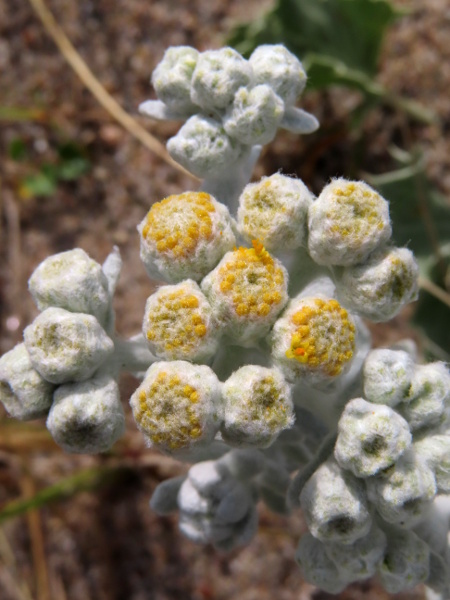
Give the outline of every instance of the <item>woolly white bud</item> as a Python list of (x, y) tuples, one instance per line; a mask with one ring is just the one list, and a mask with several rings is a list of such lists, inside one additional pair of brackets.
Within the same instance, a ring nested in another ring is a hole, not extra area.
[(383, 561), (378, 569), (378, 574), (381, 580), (383, 587), (390, 593), (396, 593), (410, 589), (427, 579), (429, 572), (429, 546), (411, 531), (396, 530), (388, 533), (388, 547)]
[(362, 263), (378, 247), (387, 242), (391, 236), (391, 226), (389, 218), (389, 209), (387, 201), (365, 183), (340, 179), (336, 179), (326, 186), (318, 197), (312, 204), (309, 210), (309, 251), (312, 257), (318, 264), (347, 266)]
[(252, 78), (252, 70), (248, 62), (237, 52), (233, 48), (226, 47), (221, 49), (207, 51), (200, 54), (192, 77), (191, 100), (208, 112), (212, 109), (224, 109), (232, 102), (238, 89), (249, 84)]
[(357, 398), (347, 403), (338, 425), (338, 437), (336, 442), (334, 454), (336, 459), (342, 468), (351, 470), (358, 477), (369, 477), (394, 464), (410, 445), (412, 438), (408, 425), (404, 419), (388, 406), (370, 403), (361, 398)]
[(17, 345), (11, 350), (3, 355), (0, 359), (0, 400), (11, 417), (21, 420), (29, 420), (45, 416), (50, 408), (52, 401), (54, 386), (48, 382), (34, 369), (24, 343)]
[(259, 85), (249, 90), (245, 87), (240, 88), (235, 95), (234, 100), (223, 121), (224, 129), (229, 136), (236, 139), (241, 143), (247, 145), (264, 145), (270, 143), (275, 136), (284, 112), (284, 103), (268, 85)]
[(100, 265), (89, 257), (87, 253), (81, 249), (77, 248), (72, 250), (53, 255), (44, 260), (35, 270), (29, 280), (29, 290), (39, 310), (42, 311), (49, 307), (58, 307), (73, 312), (93, 314), (103, 326), (106, 321), (110, 304), (110, 297), (108, 291), (108, 281)]
[(220, 333), (215, 322), (210, 305), (196, 283), (191, 280), (187, 280), (177, 285), (161, 287), (156, 293), (149, 297), (146, 304), (143, 325), (143, 333), (148, 342), (151, 352), (159, 358), (170, 360), (182, 359), (195, 362), (205, 362), (211, 358), (217, 350)]
[(253, 241), (253, 248), (240, 247), (232, 252), (227, 253), (217, 267), (201, 282), (201, 287), (210, 302), (217, 317), (224, 324), (224, 330), (236, 344), (250, 345), (257, 339), (266, 335), (277, 316), (287, 302), (288, 273), (281, 262), (271, 256), (259, 242)]
[(287, 105), (293, 105), (305, 87), (307, 77), (302, 65), (298, 59), (282, 45), (261, 45), (255, 49), (250, 58), (249, 62), (253, 70), (254, 80), (255, 84), (260, 84), (265, 83), (271, 86), (278, 96), (280, 96)]
[(48, 381), (58, 384), (73, 381), (82, 381), (90, 378), (99, 367), (114, 352), (114, 343), (106, 334), (94, 316), (80, 313), (72, 313), (64, 309), (51, 307), (45, 310), (24, 331), (25, 344), (34, 368)]
[(220, 383), (212, 370), (206, 366), (193, 365), (184, 361), (156, 362), (149, 368), (143, 381), (131, 398), (130, 403), (137, 426), (144, 433), (151, 445), (168, 454), (180, 454), (199, 444), (205, 445), (212, 441), (219, 427), (220, 397)]
[(408, 422), (411, 430), (416, 431), (422, 427), (438, 425), (444, 416), (447, 404), (450, 404), (450, 374), (445, 364), (438, 362), (425, 365), (417, 366), (411, 384), (408, 397), (405, 402), (399, 406), (399, 411)]
[(408, 352), (399, 350), (381, 349), (377, 349), (370, 352), (369, 353), (364, 364), (364, 394), (367, 400), (379, 404), (385, 404), (392, 407), (396, 406), (400, 402), (406, 399), (415, 367), (414, 361)]
[(290, 389), (278, 370), (251, 365), (247, 365), (236, 371), (225, 383), (222, 390), (224, 405), (224, 419), (221, 429), (223, 440), (233, 446), (252, 447), (264, 448), (273, 443), (282, 430), (289, 428), (294, 422), (293, 408)]
[(171, 157), (193, 174), (200, 178), (205, 178), (227, 170), (231, 165), (235, 163), (243, 151), (242, 145), (226, 134), (221, 123), (212, 118), (199, 115), (194, 115), (188, 119), (175, 136), (169, 139), (167, 143), (167, 149)]
[(154, 204), (138, 228), (141, 239), (140, 256), (150, 277), (162, 278), (172, 283), (176, 283), (187, 278), (200, 280), (216, 265), (226, 252), (232, 249), (235, 243), (235, 237), (232, 230), (230, 215), (227, 208), (205, 192), (187, 192), (182, 194), (170, 196), (159, 202)]
[(375, 524), (367, 535), (358, 539), (350, 545), (338, 543), (327, 543), (326, 548), (326, 553), (338, 568), (340, 576), (349, 581), (364, 580), (374, 575), (378, 566), (381, 562), (384, 556), (387, 543), (386, 536)]
[(382, 518), (387, 522), (409, 527), (419, 522), (425, 511), (429, 508), (430, 502), (436, 494), (436, 484), (433, 473), (423, 460), (418, 457), (413, 451), (407, 451), (403, 456), (399, 458), (393, 467), (375, 477), (367, 479), (367, 489), (369, 498), (375, 505)]
[(341, 469), (334, 460), (330, 458), (318, 468), (305, 485), (300, 495), (300, 503), (309, 529), (314, 536), (324, 542), (339, 542), (349, 544), (368, 533), (372, 524), (364, 483), (345, 470)]
[(414, 443), (414, 452), (430, 467), (434, 474), (438, 490), (441, 493), (450, 494), (450, 434), (442, 435), (428, 435)]
[(365, 264), (351, 267), (344, 269), (337, 288), (338, 298), (349, 308), (363, 317), (376, 322), (382, 322), (392, 319), (408, 303), (417, 299), (418, 295), (418, 283), (419, 269), (412, 252), (405, 248), (388, 248), (375, 253)]
[(117, 383), (110, 375), (100, 374), (88, 381), (62, 385), (55, 391), (53, 404), (49, 413), (47, 421), (47, 427), (54, 439), (66, 452), (73, 453), (94, 454), (107, 451), (124, 433), (125, 421)]
[(237, 216), (239, 232), (249, 240), (258, 239), (270, 250), (292, 249), (300, 246), (305, 242), (308, 209), (313, 199), (312, 194), (301, 180), (279, 174), (275, 174), (269, 177), (263, 177), (259, 182), (247, 185), (240, 196)]
[(355, 350), (355, 326), (353, 320), (344, 308), (334, 299), (324, 299), (320, 297), (298, 297), (290, 302), (282, 317), (276, 321), (271, 336), (273, 360), (290, 382), (303, 379), (313, 384), (332, 379), (344, 372), (349, 366)]
[(295, 557), (302, 571), (303, 576), (306, 581), (331, 594), (335, 594), (339, 593), (348, 585), (349, 581), (345, 578), (341, 578), (341, 574), (335, 564), (329, 557), (326, 550), (327, 546), (313, 536), (309, 532), (302, 535), (298, 545)]
[(151, 80), (154, 88), (159, 99), (163, 101), (168, 107), (176, 113), (195, 112), (196, 108), (190, 97), (191, 89), (191, 79), (198, 60), (199, 52), (193, 48), (185, 46), (167, 48), (162, 60), (157, 66), (153, 72)]

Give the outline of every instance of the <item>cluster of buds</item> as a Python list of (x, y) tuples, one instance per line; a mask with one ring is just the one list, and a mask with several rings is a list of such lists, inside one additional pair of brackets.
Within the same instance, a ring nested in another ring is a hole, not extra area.
[(438, 592), (447, 593), (450, 573), (446, 518), (437, 518), (436, 495), (450, 493), (450, 374), (442, 362), (416, 366), (412, 357), (404, 350), (379, 349), (370, 352), (365, 361), (363, 371), (364, 398), (356, 398), (347, 403), (337, 426), (337, 437), (332, 455), (320, 465), (299, 491), (297, 486), (293, 502), (301, 506), (310, 532), (300, 541), (297, 557), (307, 579), (331, 593), (338, 593), (351, 582), (369, 577), (377, 573), (386, 590), (394, 594), (423, 582)]
[(362, 320), (387, 321), (418, 296), (418, 267), (410, 250), (393, 246), (388, 202), (364, 182), (334, 179), (315, 197), (301, 180), (279, 173), (250, 184), (253, 147), (272, 140), (278, 126), (304, 133), (315, 130), (316, 119), (293, 105), (307, 81), (301, 63), (282, 46), (261, 46), (246, 60), (231, 48), (201, 53), (186, 47), (169, 49), (151, 77), (159, 100), (143, 103), (141, 111), (155, 118), (188, 120), (167, 146), (173, 157), (194, 174), (208, 179), (199, 190), (172, 195), (153, 205), (138, 227), (142, 261), (149, 275), (162, 283), (146, 302), (141, 334), (124, 341), (115, 332), (111, 303), (121, 263), (115, 250), (101, 267), (78, 249), (46, 259), (30, 278), (30, 290), (41, 313), (25, 331), (24, 342), (0, 359), (0, 399), (13, 418), (26, 419), (48, 415), (47, 425), (58, 444), (70, 452), (105, 452), (123, 432), (123, 415), (116, 384), (120, 370), (130, 370), (143, 380), (129, 401), (136, 424), (150, 447), (193, 464), (187, 475), (163, 482), (154, 493), (150, 505), (161, 515), (178, 510), (181, 531), (191, 540), (225, 550), (247, 543), (257, 530), (257, 501), (283, 515), (300, 505), (309, 530), (301, 539), (296, 555), (306, 580), (334, 594), (350, 583), (378, 574), (386, 590), (396, 593), (423, 581), (445, 599), (450, 591), (448, 508), (440, 499), (450, 492), (450, 374), (443, 362), (419, 366), (407, 351), (395, 349), (370, 350), (370, 336)]
[(300, 61), (282, 45), (267, 45), (258, 47), (247, 61), (231, 47), (199, 53), (193, 48), (183, 46), (169, 48), (153, 73), (152, 83), (159, 100), (150, 100), (141, 104), (140, 112), (152, 118), (182, 120), (186, 122), (175, 136), (168, 141), (167, 148), (173, 158), (191, 172), (201, 178), (216, 176), (218, 172), (225, 172), (243, 160), (252, 146), (267, 144), (272, 141), (279, 127), (299, 133), (310, 133), (317, 129), (319, 123), (312, 115), (294, 106), (306, 83), (306, 74)]

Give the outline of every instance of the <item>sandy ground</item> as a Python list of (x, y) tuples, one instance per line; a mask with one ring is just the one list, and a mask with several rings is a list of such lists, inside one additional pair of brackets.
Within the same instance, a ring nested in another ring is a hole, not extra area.
[[(0, 600), (223, 600), (234, 598), (241, 600), (324, 600), (332, 597), (302, 582), (293, 558), (295, 546), (305, 527), (299, 514), (283, 519), (261, 509), (260, 533), (249, 547), (224, 556), (210, 548), (196, 547), (178, 534), (175, 518), (159, 518), (148, 509), (148, 499), (159, 480), (183, 472), (183, 466), (147, 451), (130, 418), (126, 403), (137, 382), (126, 376), (121, 384), (128, 421), (128, 434), (110, 454), (96, 458), (64, 456), (46, 434), (43, 422), (17, 426), (2, 415), (0, 423), (0, 503), (25, 496), (84, 468), (111, 467), (115, 475), (110, 483), (93, 492), (84, 492), (27, 516), (8, 521), (0, 532)], [(37, 109), (35, 118), (3, 118), (0, 122), (1, 245), (0, 252), (0, 352), (8, 350), (21, 338), (21, 331), (37, 313), (26, 289), (29, 276), (38, 263), (49, 254), (79, 246), (101, 263), (115, 244), (119, 246), (125, 263), (116, 298), (117, 328), (123, 336), (139, 331), (144, 303), (153, 288), (139, 260), (136, 227), (154, 200), (195, 187), (195, 183), (150, 153), (111, 119), (79, 81), (48, 37), (26, 0), (0, 0), (0, 107)], [(48, 3), (60, 24), (106, 89), (134, 116), (139, 102), (151, 96), (149, 76), (168, 45), (190, 44), (200, 49), (218, 47), (234, 21), (254, 17), (264, 6), (254, 0), (248, 3), (197, 0), (156, 2), (145, 0), (53, 0)], [(379, 78), (391, 90), (422, 102), (441, 116), (441, 126), (417, 125), (400, 113), (386, 108), (375, 109), (364, 125), (364, 171), (380, 173), (391, 165), (386, 149), (393, 142), (408, 149), (419, 143), (424, 149), (430, 177), (446, 195), (450, 195), (450, 96), (450, 4), (449, 0), (397, 1), (411, 12), (393, 27), (384, 46)], [(307, 94), (302, 105), (318, 116), (326, 133), (299, 140), (287, 133), (280, 134), (259, 162), (255, 177), (281, 170), (297, 174), (317, 193), (331, 176), (350, 174), (353, 139), (346, 127), (355, 97), (346, 91)], [(51, 197), (29, 198), (20, 193), (20, 182), (44, 163), (55, 161), (58, 144), (74, 140), (82, 147), (91, 165), (90, 172), (73, 182), (62, 182)], [(366, 582), (336, 596), (342, 600), (423, 599), (422, 590), (389, 597), (375, 582)], [(373, 328), (377, 346), (416, 333), (410, 330), (408, 310), (390, 325)], [(19, 137), (27, 146), (27, 157), (20, 163), (8, 157), (9, 144)], [(175, 132), (174, 126), (138, 120), (162, 141)]]

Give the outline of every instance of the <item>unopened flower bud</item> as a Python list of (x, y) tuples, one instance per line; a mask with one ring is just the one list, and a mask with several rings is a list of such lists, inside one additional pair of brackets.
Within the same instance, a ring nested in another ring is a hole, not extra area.
[(423, 460), (412, 451), (408, 451), (398, 459), (393, 467), (381, 473), (377, 476), (367, 480), (367, 487), (369, 498), (375, 505), (379, 513), (385, 521), (410, 528), (420, 521), (424, 513), (429, 507), (431, 501), (436, 495), (436, 484), (433, 473)]
[(56, 442), (67, 452), (71, 453), (94, 454), (107, 451), (121, 436), (124, 432), (125, 426), (125, 419), (120, 399), (118, 386), (116, 382), (110, 375), (100, 374), (87, 381), (67, 384), (58, 387), (54, 395), (54, 402), (48, 416), (47, 427)]
[(308, 209), (314, 197), (301, 180), (279, 174), (275, 174), (269, 177), (263, 177), (259, 182), (246, 185), (240, 197), (237, 217), (239, 232), (249, 240), (258, 239), (270, 250), (292, 249), (303, 245), (306, 237), (307, 227)]
[(302, 65), (295, 55), (290, 52), (282, 45), (261, 45), (255, 49), (250, 58), (249, 62), (253, 70), (254, 82), (257, 84), (266, 84), (270, 85), (277, 95), (281, 97), (287, 106), (294, 104), (305, 87), (307, 77)]
[(334, 563), (329, 557), (326, 550), (327, 546), (308, 532), (302, 535), (298, 545), (295, 558), (301, 569), (303, 576), (306, 581), (331, 594), (338, 594), (348, 585), (349, 581), (343, 577)]
[(178, 502), (177, 500), (180, 488), (185, 480), (185, 475), (177, 477), (173, 477), (164, 481), (159, 484), (154, 491), (150, 501), (150, 508), (160, 515), (166, 515), (177, 510), (178, 506)]
[(362, 263), (374, 250), (388, 241), (391, 236), (391, 228), (388, 203), (378, 193), (363, 182), (336, 179), (326, 186), (318, 197), (312, 204), (309, 210), (309, 251), (313, 259), (320, 265), (336, 265), (347, 266)]
[(268, 85), (259, 85), (249, 90), (245, 87), (240, 88), (235, 95), (234, 100), (223, 121), (225, 131), (231, 137), (237, 139), (241, 144), (250, 145), (265, 145), (272, 141), (275, 136), (284, 112), (284, 103)]
[(196, 108), (190, 97), (191, 89), (191, 81), (194, 70), (196, 66), (199, 54), (196, 49), (186, 46), (179, 46), (167, 49), (162, 59), (153, 72), (151, 80), (154, 88), (159, 99), (163, 101), (168, 107), (176, 113), (195, 112)]
[(349, 544), (368, 533), (372, 524), (364, 483), (347, 471), (341, 469), (334, 459), (330, 458), (318, 468), (305, 485), (300, 495), (300, 503), (309, 529), (314, 536), (324, 542), (339, 542)]
[(383, 587), (390, 593), (397, 593), (406, 590), (411, 589), (428, 578), (429, 570), (429, 559), (430, 553), (428, 545), (415, 534), (411, 531), (396, 530), (388, 533), (388, 546), (382, 563), (378, 568), (378, 574), (381, 580)]
[(224, 331), (238, 344), (249, 345), (266, 334), (287, 301), (288, 274), (281, 262), (271, 256), (259, 242), (253, 241), (253, 248), (241, 247), (226, 254), (218, 266), (201, 282), (201, 287), (211, 304), (215, 313), (224, 326)]
[(213, 356), (217, 349), (220, 335), (209, 304), (198, 285), (193, 280), (187, 280), (177, 285), (164, 286), (147, 299), (143, 323), (143, 333), (148, 342), (150, 350), (154, 355), (161, 359), (174, 360), (180, 359), (196, 362), (205, 362)]
[(223, 109), (232, 103), (238, 89), (249, 84), (252, 78), (252, 70), (248, 62), (236, 51), (228, 46), (218, 50), (212, 50), (204, 52), (199, 55), (192, 79), (191, 100), (208, 112), (212, 109)]
[(34, 368), (48, 381), (58, 384), (73, 381), (82, 381), (88, 379), (114, 351), (114, 343), (107, 335), (93, 315), (78, 313), (73, 313), (63, 309), (50, 307), (43, 312), (24, 330), (25, 345)]
[(393, 407), (407, 398), (415, 366), (414, 362), (410, 354), (401, 350), (378, 349), (370, 351), (364, 364), (364, 394), (366, 399), (371, 402), (379, 404), (384, 404)]
[(108, 281), (100, 265), (89, 257), (87, 253), (81, 249), (77, 248), (72, 250), (53, 255), (44, 260), (35, 270), (29, 280), (29, 290), (39, 310), (42, 311), (50, 307), (57, 307), (73, 312), (92, 314), (104, 326), (108, 315), (110, 303), (110, 297), (108, 291)]
[(438, 434), (436, 435), (426, 435), (421, 439), (414, 443), (414, 451), (433, 471), (439, 493), (450, 494), (450, 434)]
[(282, 430), (289, 428), (294, 423), (293, 407), (290, 390), (288, 385), (278, 370), (251, 365), (247, 365), (241, 368), (231, 375), (225, 383), (222, 390), (224, 405), (224, 419), (221, 430), (224, 441), (233, 446), (264, 448), (273, 443)]
[(351, 400), (346, 406), (338, 425), (338, 435), (334, 451), (335, 457), (342, 468), (351, 470), (358, 477), (369, 477), (393, 465), (411, 444), (412, 437), (407, 423), (401, 416), (388, 406), (370, 403), (361, 398)]
[(381, 562), (385, 553), (387, 542), (385, 533), (374, 525), (366, 536), (360, 538), (351, 544), (333, 543), (327, 543), (326, 548), (326, 553), (338, 568), (340, 575), (349, 581), (364, 580), (374, 575), (378, 566)]
[(151, 445), (168, 454), (180, 454), (199, 444), (205, 445), (212, 441), (220, 426), (220, 383), (212, 370), (208, 366), (193, 365), (184, 361), (175, 361), (171, 362), (157, 362), (150, 367), (142, 383), (130, 399), (134, 417), (138, 427), (147, 438)]
[(138, 228), (141, 239), (141, 258), (150, 276), (176, 283), (184, 279), (189, 278), (197, 281), (203, 278), (235, 244), (235, 238), (231, 225), (231, 218), (227, 208), (205, 192), (187, 192), (182, 194), (170, 196), (159, 202), (154, 204)]
[(355, 350), (355, 325), (350, 315), (340, 305), (335, 299), (324, 299), (320, 297), (298, 297), (291, 301), (281, 318), (276, 321), (271, 335), (272, 347), (272, 355), (275, 363), (290, 382), (304, 379), (313, 384), (332, 379), (344, 372), (349, 365)]
[(43, 378), (34, 368), (24, 343), (20, 343), (0, 358), (0, 401), (4, 406), (9, 415), (14, 418), (25, 421), (42, 417), (47, 414), (53, 399), (54, 386)]
[(167, 149), (172, 158), (197, 177), (204, 178), (215, 175), (219, 172), (224, 172), (235, 163), (243, 151), (243, 146), (236, 140), (226, 134), (221, 123), (212, 118), (200, 115), (194, 115), (188, 119), (175, 136), (169, 139), (167, 143)]
[(366, 263), (346, 268), (343, 272), (337, 287), (338, 296), (345, 306), (362, 316), (375, 322), (382, 322), (392, 319), (408, 303), (417, 299), (419, 269), (412, 252), (405, 248), (387, 248), (375, 253)]
[(417, 366), (411, 382), (408, 397), (399, 407), (399, 411), (408, 422), (411, 430), (415, 431), (423, 427), (438, 425), (444, 416), (447, 407), (450, 402), (450, 373), (444, 363), (438, 362)]

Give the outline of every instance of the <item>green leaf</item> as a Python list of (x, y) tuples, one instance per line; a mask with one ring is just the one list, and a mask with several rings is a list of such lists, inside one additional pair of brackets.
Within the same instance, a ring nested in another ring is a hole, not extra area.
[(58, 179), (67, 181), (76, 180), (84, 174), (89, 171), (90, 167), (89, 161), (83, 158), (75, 158), (63, 161), (57, 168), (57, 175)]
[(51, 195), (55, 192), (57, 184), (56, 177), (42, 169), (39, 173), (27, 176), (20, 186), (20, 193), (22, 197), (34, 197), (47, 196)]
[(8, 154), (11, 159), (15, 161), (20, 161), (24, 159), (26, 155), (27, 151), (26, 145), (24, 141), (20, 138), (14, 138), (10, 143), (8, 147)]
[(367, 75), (372, 75), (376, 73), (380, 47), (386, 29), (400, 13), (386, 0), (278, 0), (273, 10), (261, 21), (246, 26), (242, 26), (235, 30), (229, 41), (238, 50), (247, 54), (261, 43), (284, 43), (288, 48), (299, 56), (304, 57), (310, 52), (335, 58), (351, 68), (359, 70)]

